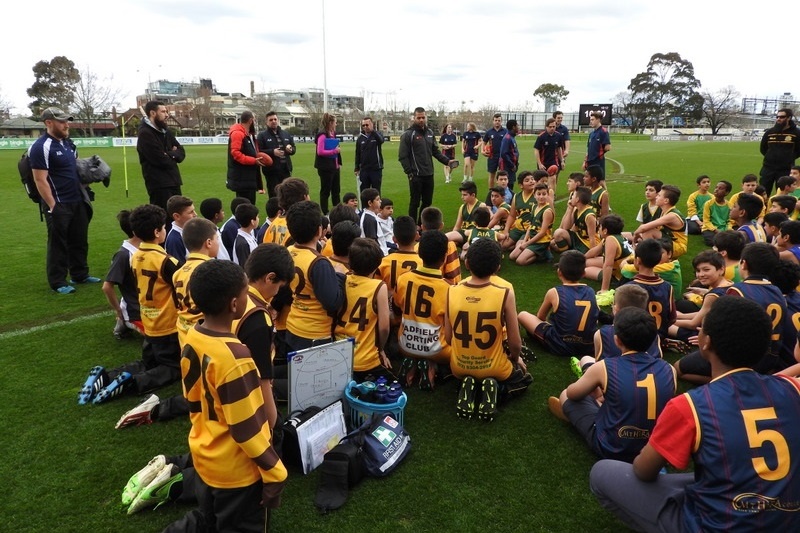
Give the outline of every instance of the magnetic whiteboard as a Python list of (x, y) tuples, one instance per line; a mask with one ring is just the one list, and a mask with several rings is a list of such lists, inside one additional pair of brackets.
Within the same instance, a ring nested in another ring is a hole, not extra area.
[(342, 398), (345, 388), (352, 378), (353, 368), (354, 338), (346, 339), (289, 353), (287, 357), (289, 361), (289, 412), (306, 409), (311, 406), (323, 408)]

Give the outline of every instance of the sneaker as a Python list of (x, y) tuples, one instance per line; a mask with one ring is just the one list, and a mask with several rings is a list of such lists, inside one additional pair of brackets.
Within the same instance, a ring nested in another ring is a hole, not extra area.
[(688, 354), (693, 350), (692, 346), (682, 340), (669, 338), (663, 338), (661, 344), (663, 351), (672, 351), (681, 354)]
[(497, 409), (499, 385), (496, 379), (492, 378), (485, 378), (482, 382), (481, 388), (482, 392), (480, 404), (478, 406), (478, 417), (482, 420), (490, 422), (493, 421), (497, 413)]
[(420, 390), (428, 390), (428, 391), (433, 389), (433, 383), (430, 374), (431, 367), (435, 376), (435, 366), (431, 366), (428, 361), (424, 360), (420, 360), (418, 363), (418, 368), (420, 372), (420, 377), (419, 386)]
[(156, 455), (149, 463), (130, 478), (122, 492), (122, 504), (127, 506), (131, 504), (139, 493), (145, 489), (156, 476), (164, 467), (167, 464), (165, 455)]
[(575, 374), (577, 378), (581, 378), (583, 374), (583, 371), (580, 364), (580, 360), (576, 357), (570, 357), (569, 361), (571, 370)]
[(142, 490), (138, 493), (128, 509), (127, 514), (130, 515), (148, 507), (152, 507), (156, 508), (170, 500), (170, 490), (174, 484), (183, 481), (183, 475), (177, 465), (171, 464), (166, 464), (156, 475), (152, 481)]
[(129, 330), (124, 320), (117, 318), (113, 332), (114, 337), (119, 340), (123, 339), (128, 336)]
[(475, 410), (475, 401), (476, 385), (474, 377), (470, 376), (466, 376), (462, 381), (461, 387), (458, 396), (456, 407), (456, 415), (467, 419), (471, 419)]
[(537, 357), (534, 353), (532, 349), (523, 340), (521, 348), (520, 356), (527, 362), (533, 362), (537, 361)]
[(76, 290), (73, 286), (65, 285), (67, 286), (62, 286), (55, 289), (53, 290), (59, 294), (71, 294), (77, 291)]
[(88, 277), (81, 279), (83, 280), (77, 280), (73, 279), (72, 278), (71, 283), (76, 284), (85, 284), (89, 283), (91, 284), (98, 283), (102, 282), (102, 279), (97, 277), (91, 276), (86, 276)]
[(552, 396), (548, 397), (548, 407), (551, 413), (555, 416), (561, 420), (568, 422), (569, 421), (563, 412), (562, 406), (559, 398)]
[(405, 387), (411, 386), (413, 382), (416, 375), (416, 361), (412, 358), (406, 357), (402, 360), (398, 375), (405, 379)]
[(134, 383), (131, 373), (123, 371), (105, 387), (98, 392), (92, 401), (95, 404), (100, 404), (120, 395), (129, 389)]
[(451, 180), (448, 176), (445, 181), (446, 185), (447, 184), (451, 183)]
[(119, 429), (130, 426), (136, 426), (150, 424), (153, 422), (152, 413), (154, 409), (159, 403), (160, 399), (156, 394), (149, 394), (140, 404), (126, 412), (115, 425), (115, 429)]
[(97, 393), (108, 385), (110, 381), (104, 367), (100, 366), (96, 366), (91, 368), (85, 382), (78, 395), (78, 405), (85, 405), (95, 397)]

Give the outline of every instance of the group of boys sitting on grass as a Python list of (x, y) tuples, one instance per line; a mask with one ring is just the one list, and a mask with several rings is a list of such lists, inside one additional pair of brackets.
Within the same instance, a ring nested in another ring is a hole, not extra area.
[[(183, 238), (189, 253), (203, 255), (178, 288), (175, 261), (157, 247), (163, 236), (164, 211), (144, 205), (131, 212), (131, 223), (142, 244), (131, 259), (145, 330), (145, 351), (135, 370), (94, 371), (79, 396), (84, 403), (117, 383), (102, 401), (131, 390), (141, 393), (155, 387), (145, 376), (155, 367), (165, 384), (183, 374), (185, 409), (194, 424), (189, 438), (196, 469), (213, 498), (223, 498), (228, 474), (198, 465), (209, 444), (208, 431), (234, 436), (219, 448), (235, 456), (242, 453), (251, 459), (263, 503), (275, 507), (286, 472), (265, 451), (264, 443), (236, 439), (236, 426), (225, 427), (225, 420), (243, 420), (240, 407), (226, 402), (215, 387), (238, 388), (250, 398), (248, 414), (258, 418), (258, 434), (270, 437), (276, 418), (273, 384), (285, 376), (286, 353), (348, 337), (355, 338), (354, 375), (357, 380), (385, 375), (409, 385), (418, 379), (422, 388), (433, 388), (438, 372), (461, 380), (455, 409), (459, 416), (494, 420), (500, 401), (523, 392), (533, 382), (522, 356), (521, 326), (555, 355), (587, 358), (572, 365), (582, 377), (549, 403), (552, 411), (571, 421), (599, 456), (632, 462), (646, 445), (658, 417), (676, 391), (676, 375), (689, 379), (716, 377), (715, 356), (730, 366), (729, 352), (716, 353), (710, 341), (704, 349), (702, 326), (713, 314), (712, 300), (720, 299), (726, 258), (720, 253), (702, 253), (695, 267), (707, 293), (696, 312), (676, 313), (673, 286), (657, 275), (656, 268), (686, 251), (685, 219), (675, 208), (681, 190), (664, 185), (655, 197), (660, 213), (647, 209), (649, 217), (626, 240), (621, 217), (609, 214), (609, 201), (601, 169), (590, 167), (580, 181), (572, 175), (567, 214), (551, 237), (554, 197), (547, 185), (535, 183), (535, 173), (520, 173), (521, 191), (513, 197), (502, 233), (491, 229), (492, 214), (475, 201), (474, 181), (461, 184), (463, 205), (454, 231), (444, 234), (441, 210), (428, 207), (421, 215), (421, 234), (411, 217), (399, 217), (394, 223), (392, 240), (397, 249), (385, 256), (375, 238), (363, 238), (349, 207), (330, 213), (330, 259), (319, 252), (326, 247), (322, 214), (303, 181), (292, 177), (278, 187), (280, 210), (263, 236), (266, 243), (254, 248), (243, 267), (249, 281), (241, 294), (220, 289), (198, 302), (189, 282), (217, 287), (227, 278), (232, 286), (241, 269), (203, 268), (219, 246), (216, 226), (203, 228), (194, 239), (194, 224), (185, 224)], [(557, 265), (560, 285), (549, 290), (537, 314), (517, 313), (513, 287), (498, 276), (504, 249), (521, 265), (551, 258), (552, 251), (562, 252)], [(763, 303), (776, 292), (759, 279), (777, 270), (777, 250), (766, 244), (740, 249), (739, 274), (745, 278), (725, 291)], [(166, 462), (147, 484), (138, 472), (125, 495), (134, 510), (168, 495), (178, 474), (173, 466)], [(614, 326), (598, 326), (599, 311), (594, 290), (579, 280), (585, 277), (602, 281), (604, 291), (619, 282), (634, 243), (633, 278), (614, 293)], [(661, 341), (681, 334), (681, 328), (694, 333), (685, 337), (701, 348), (672, 367), (661, 358)], [(223, 379), (209, 373), (218, 356), (225, 365), (251, 359), (259, 387), (244, 384), (245, 375)], [(771, 325), (770, 335), (782, 337), (787, 301), (781, 293), (758, 308)], [(780, 340), (753, 360), (764, 373), (787, 366)], [(160, 410), (158, 398), (126, 413), (118, 426), (152, 422)], [(465, 266), (472, 276), (461, 281), (457, 243), (461, 243)], [(176, 318), (179, 307), (194, 310), (194, 318)], [(222, 330), (230, 332), (224, 348), (214, 341)], [(787, 283), (800, 281), (798, 265), (793, 276), (787, 268)], [(390, 357), (396, 354), (402, 360), (396, 376)], [(169, 336), (170, 350), (151, 347)], [(176, 359), (172, 341), (182, 348), (184, 358)], [(206, 519), (216, 511), (205, 506), (199, 513)], [(170, 313), (174, 318), (172, 332), (165, 327)], [(204, 361), (186, 355), (204, 352)], [(750, 210), (736, 219), (743, 225)], [(654, 455), (646, 470), (659, 462)], [(666, 448), (656, 449), (667, 460)]]

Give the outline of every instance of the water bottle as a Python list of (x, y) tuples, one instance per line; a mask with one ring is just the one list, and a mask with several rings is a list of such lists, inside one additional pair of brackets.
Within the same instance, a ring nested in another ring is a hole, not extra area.
[(357, 387), (361, 392), (361, 397), (363, 401), (370, 402), (374, 402), (374, 392), (376, 388), (376, 384), (372, 381), (365, 381)]
[(382, 384), (388, 387), (389, 384), (387, 379), (385, 376), (381, 375), (375, 380), (376, 386), (380, 386)]
[(392, 404), (398, 402), (402, 394), (402, 388), (398, 381), (394, 380), (390, 386), (386, 398), (386, 404)]
[(383, 404), (387, 403), (387, 395), (389, 390), (385, 383), (381, 383), (376, 386), (373, 396), (374, 398), (374, 403), (379, 404)]

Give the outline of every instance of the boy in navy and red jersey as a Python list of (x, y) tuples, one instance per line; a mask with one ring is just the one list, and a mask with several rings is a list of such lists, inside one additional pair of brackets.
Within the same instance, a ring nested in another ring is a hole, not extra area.
[(600, 112), (593, 112), (590, 117), (590, 126), (592, 130), (589, 135), (587, 142), (587, 154), (583, 164), (583, 170), (587, 170), (592, 166), (599, 166), (602, 170), (603, 177), (605, 174), (605, 154), (611, 150), (611, 146), (610, 137), (608, 131), (601, 123), (603, 116)]
[(591, 287), (579, 282), (584, 275), (585, 259), (583, 254), (573, 249), (563, 253), (559, 259), (558, 274), (561, 284), (548, 290), (536, 316), (526, 311), (519, 313), (519, 323), (528, 333), (542, 343), (552, 354), (566, 357), (578, 355), (590, 355), (593, 351), (593, 336), (596, 329), (598, 311), (595, 292)]
[[(655, 358), (646, 351), (657, 335), (655, 322), (644, 309), (629, 307), (619, 311), (614, 320), (614, 340), (622, 352), (620, 357), (608, 358), (590, 366), (582, 376), (562, 392), (559, 401), (562, 410), (559, 414), (557, 404), (554, 414), (569, 421), (586, 440), (591, 449), (598, 457), (629, 462), (633, 460), (644, 446), (656, 422), (656, 418), (676, 392), (676, 379), (674, 369), (663, 359)], [(593, 394), (599, 387), (604, 395), (601, 406)]]
[(672, 286), (655, 273), (654, 268), (661, 260), (663, 249), (659, 241), (652, 239), (644, 239), (636, 246), (634, 263), (638, 272), (631, 282), (643, 287), (649, 293), (648, 311), (655, 320), (659, 335), (662, 341), (667, 338), (669, 326), (673, 324), (676, 318), (676, 311)]
[(502, 139), (500, 146), (499, 169), (508, 171), (509, 183), (513, 188), (513, 184), (516, 180), (516, 173), (518, 169), (519, 159), (519, 152), (517, 144), (516, 137), (519, 132), (519, 127), (516, 120), (510, 118), (506, 125), (506, 132)]
[[(800, 526), (800, 462), (791, 459), (800, 456), (800, 381), (786, 376), (767, 376), (751, 370), (770, 348), (771, 319), (756, 302), (723, 296), (717, 301), (704, 319), (698, 342), (704, 357), (711, 365), (713, 381), (671, 400), (660, 415), (648, 442), (632, 464), (603, 460), (593, 466), (590, 476), (590, 487), (600, 503), (633, 530), (643, 531), (796, 531)], [(681, 470), (694, 463), (694, 473), (658, 475), (668, 463)], [(742, 327), (742, 317), (747, 317), (747, 327)]]
[(738, 227), (737, 231), (741, 232), (745, 235), (747, 242), (767, 242), (767, 238), (763, 228), (758, 222), (758, 218), (763, 209), (763, 202), (759, 196), (754, 194), (742, 193), (732, 203), (730, 215)]
[[(500, 151), (502, 140), (508, 131), (502, 127), (502, 117), (500, 113), (493, 114), (493, 126), (487, 130), (482, 139), (482, 150), (487, 159), (487, 169), (489, 176), (488, 184), (491, 189), (495, 184), (495, 178), (499, 167)], [(513, 190), (513, 182), (509, 185)]]
[[(561, 133), (557, 132), (556, 118), (550, 118), (546, 120), (545, 129), (537, 138), (534, 144), (537, 160), (537, 166), (539, 170), (546, 170), (551, 166), (555, 165), (560, 171), (564, 165), (564, 158), (565, 140)], [(555, 192), (557, 187), (557, 183), (558, 171), (553, 175), (548, 177), (548, 187)]]

